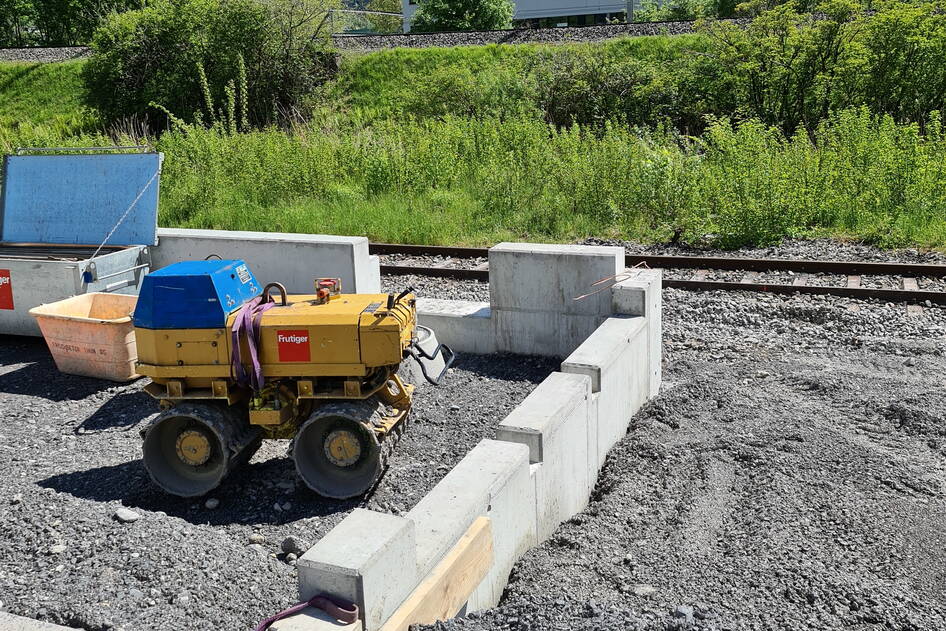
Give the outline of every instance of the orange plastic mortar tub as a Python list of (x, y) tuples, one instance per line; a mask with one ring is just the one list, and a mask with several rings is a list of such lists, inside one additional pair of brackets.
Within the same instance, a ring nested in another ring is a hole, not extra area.
[(139, 376), (134, 371), (137, 356), (132, 316), (137, 300), (137, 296), (103, 293), (88, 293), (30, 309), (29, 313), (35, 317), (60, 372), (117, 381), (128, 381)]

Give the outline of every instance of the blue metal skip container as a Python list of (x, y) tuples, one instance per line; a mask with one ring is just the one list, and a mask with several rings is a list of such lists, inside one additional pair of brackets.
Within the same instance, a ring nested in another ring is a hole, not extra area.
[(156, 245), (156, 223), (162, 155), (143, 148), (107, 147), (90, 149), (25, 149), (4, 158), (0, 212), (0, 334), (41, 335), (40, 329), (28, 310), (41, 305), (92, 292), (136, 294), (142, 279), (150, 268), (150, 247)]
[(173, 264), (151, 273), (144, 277), (134, 315), (134, 327), (150, 329), (185, 329), (224, 328), (228, 316), (248, 301), (261, 294), (261, 288), (246, 263), (241, 260), (210, 260), (206, 261), (186, 261)]

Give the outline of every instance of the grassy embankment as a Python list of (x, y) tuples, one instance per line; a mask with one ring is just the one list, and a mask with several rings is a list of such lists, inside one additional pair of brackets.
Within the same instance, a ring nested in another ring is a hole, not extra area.
[[(286, 133), (275, 129), (235, 135), (206, 130), (172, 131), (153, 141), (166, 156), (160, 223), (171, 226), (363, 234), (377, 240), (445, 244), (482, 244), (504, 239), (567, 240), (593, 235), (663, 240), (679, 228), (690, 242), (709, 240), (724, 246), (771, 242), (785, 235), (833, 235), (862, 238), (884, 245), (946, 246), (946, 138), (936, 118), (924, 130), (854, 109), (830, 116), (815, 133), (787, 137), (758, 123), (713, 122), (695, 139), (664, 127), (634, 128), (622, 122), (552, 127), (547, 118), (571, 115), (568, 102), (514, 78), (551, 50), (538, 46), (389, 51), (346, 59), (341, 76), (314, 98), (315, 119)], [(97, 130), (95, 115), (82, 107), (81, 62), (40, 66), (0, 65), (0, 146), (112, 144), (113, 139)], [(577, 54), (660, 66), (702, 46), (698, 37), (672, 39), (657, 37), (573, 47)], [(641, 83), (640, 101), (681, 99), (681, 84), (659, 85), (660, 73)], [(592, 119), (614, 105), (602, 103), (574, 115)]]

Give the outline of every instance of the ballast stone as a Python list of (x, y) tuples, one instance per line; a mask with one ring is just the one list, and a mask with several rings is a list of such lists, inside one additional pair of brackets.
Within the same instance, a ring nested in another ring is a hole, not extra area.
[(136, 512), (124, 507), (121, 507), (115, 511), (114, 516), (120, 523), (132, 523), (137, 521), (140, 519), (141, 515)]

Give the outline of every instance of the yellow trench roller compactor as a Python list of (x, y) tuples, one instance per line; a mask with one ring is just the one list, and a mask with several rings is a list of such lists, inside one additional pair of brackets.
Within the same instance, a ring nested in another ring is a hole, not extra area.
[[(202, 495), (215, 488), (234, 467), (249, 460), (264, 439), (292, 439), (291, 451), (299, 475), (311, 489), (330, 498), (351, 498), (371, 488), (380, 476), (386, 459), (405, 427), (415, 388), (397, 376), (403, 361), (417, 360), (426, 379), (437, 386), (453, 361), (453, 352), (443, 344), (426, 353), (417, 341), (415, 299), (410, 288), (400, 294), (342, 294), (339, 279), (316, 279), (312, 295), (288, 295), (278, 282), (261, 287), (246, 264), (238, 259), (179, 262), (145, 276), (134, 315), (138, 357), (137, 372), (153, 379), (145, 390), (160, 402), (163, 412), (142, 432), (144, 464), (155, 483), (172, 494), (189, 497)], [(446, 362), (439, 375), (428, 375), (426, 367), (441, 356)]]

